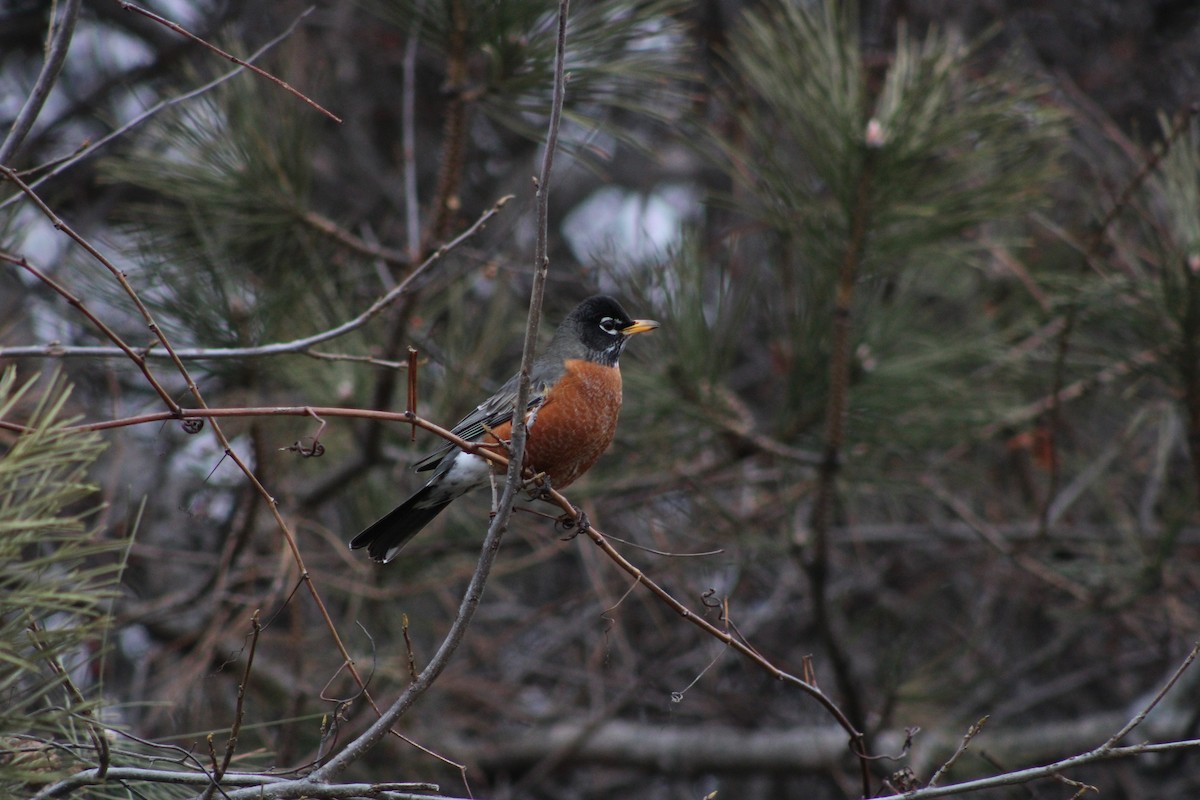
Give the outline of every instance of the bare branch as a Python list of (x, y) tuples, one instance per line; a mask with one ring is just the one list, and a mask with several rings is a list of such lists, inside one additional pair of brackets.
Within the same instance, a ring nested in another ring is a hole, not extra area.
[(1139, 726), (1175, 685), (1200, 654), (1200, 641), (1197, 641), (1185, 659), (1145, 707), (1107, 741), (1101, 748), (1112, 748), (1126, 736)]
[(32, 89), (0, 148), (0, 164), (6, 164), (13, 159), (40, 113), (58, 77), (70, 46), (82, 0), (66, 0), (56, 24), (51, 18), (52, 33), (45, 61)]
[(967, 749), (970, 743), (981, 731), (990, 717), (986, 715), (970, 726), (952, 755), (942, 764), (928, 781), (928, 786), (936, 786), (944, 774), (955, 764), (958, 759)]
[(274, 83), (295, 96), (334, 122), (341, 123), (342, 119), (308, 97), (286, 82), (262, 69), (227, 52), (185, 29), (176, 23), (131, 3), (117, 0), (123, 9), (135, 12), (150, 19), (203, 46), (224, 58)]
[[(225, 776), (222, 782), (228, 786), (252, 787), (253, 796), (268, 799), (309, 797), (329, 799), (372, 797), (382, 800), (457, 800), (436, 791), (436, 787), (422, 783), (352, 783), (333, 785), (314, 785), (306, 780), (290, 780), (263, 773), (234, 773)], [(212, 780), (206, 773), (175, 770), (121, 767), (109, 769), (108, 781), (136, 781), (170, 785), (206, 785)], [(80, 788), (105, 782), (95, 769), (83, 771), (47, 786), (29, 800), (46, 800), (67, 795)]]

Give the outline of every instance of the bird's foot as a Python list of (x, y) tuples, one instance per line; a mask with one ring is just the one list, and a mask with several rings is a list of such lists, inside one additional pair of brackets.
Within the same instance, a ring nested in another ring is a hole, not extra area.
[(573, 507), (573, 512), (565, 513), (557, 518), (555, 528), (566, 534), (560, 539), (564, 541), (570, 541), (582, 533), (586, 533), (591, 527), (590, 522), (585, 512), (577, 507)]
[(544, 472), (539, 472), (528, 479), (524, 485), (525, 488), (531, 501), (536, 500), (549, 501), (552, 499), (553, 487), (549, 475)]

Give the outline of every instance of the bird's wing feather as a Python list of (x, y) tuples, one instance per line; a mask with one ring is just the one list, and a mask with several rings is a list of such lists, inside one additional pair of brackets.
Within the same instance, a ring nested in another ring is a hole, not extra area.
[[(517, 394), (519, 376), (515, 375), (508, 381), (491, 397), (468, 414), (453, 427), (452, 432), (467, 441), (475, 441), (484, 435), (488, 429), (495, 428), (510, 420)], [(452, 443), (448, 443), (416, 462), (414, 471), (427, 471), (435, 468), (448, 456), (457, 451), (457, 447)], [(538, 374), (536, 367), (531, 378), (530, 398), (526, 408), (527, 412), (539, 407), (543, 403), (550, 382)]]

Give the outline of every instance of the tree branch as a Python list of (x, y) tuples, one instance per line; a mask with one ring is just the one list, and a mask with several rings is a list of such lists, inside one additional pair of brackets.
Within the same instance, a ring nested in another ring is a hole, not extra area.
[[(124, 136), (132, 130), (162, 111), (200, 96), (240, 74), (249, 67), (249, 63), (254, 61), (291, 35), (300, 22), (314, 11), (313, 6), (298, 15), (284, 31), (266, 43), (246, 59), (247, 66), (239, 66), (211, 81), (185, 93), (157, 103), (134, 117), (128, 122), (93, 142), (86, 142), (69, 157), (60, 161), (50, 170), (42, 173), (36, 180), (29, 181), (29, 186), (35, 189), (43, 183), (65, 171), (109, 143)], [(0, 211), (18, 201), (21, 195), (17, 194), (0, 203)]]
[(247, 69), (279, 86), (334, 122), (341, 123), (342, 119), (308, 97), (285, 81), (258, 67), (227, 52), (185, 29), (178, 24), (129, 2), (118, 0), (119, 5), (124, 9), (144, 16), (197, 43), (239, 66)]
[(0, 165), (6, 164), (13, 159), (40, 113), (58, 77), (70, 46), (82, 0), (66, 0), (56, 26), (51, 18), (52, 34), (45, 61), (32, 89), (0, 148)]

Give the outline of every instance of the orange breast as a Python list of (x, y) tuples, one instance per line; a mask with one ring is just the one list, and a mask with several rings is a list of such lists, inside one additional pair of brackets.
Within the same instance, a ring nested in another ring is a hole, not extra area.
[[(621, 404), (622, 387), (619, 369), (604, 366), (585, 360), (568, 360), (566, 364), (566, 374), (553, 388), (547, 398), (532, 416), (524, 461), (524, 466), (548, 475), (554, 488), (560, 489), (567, 487), (588, 470), (609, 446), (614, 436)], [(487, 442), (507, 441), (511, 431), (511, 423), (505, 423), (483, 438)]]

